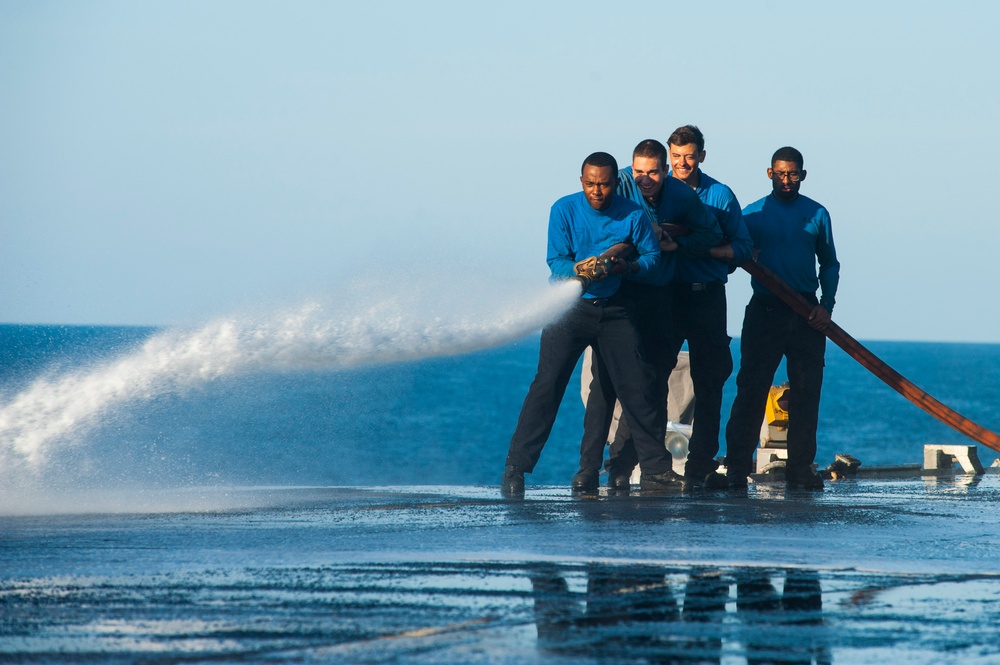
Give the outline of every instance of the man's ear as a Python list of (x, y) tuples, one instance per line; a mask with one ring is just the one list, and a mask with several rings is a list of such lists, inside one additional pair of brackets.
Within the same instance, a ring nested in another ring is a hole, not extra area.
[(768, 167), (766, 171), (767, 175), (767, 177), (769, 180), (773, 179), (773, 175), (772, 168)]
[(805, 180), (807, 175), (807, 171), (803, 168), (800, 172), (800, 182)]
[(702, 150), (699, 154), (699, 162), (704, 162), (706, 158), (707, 152), (708, 151)]

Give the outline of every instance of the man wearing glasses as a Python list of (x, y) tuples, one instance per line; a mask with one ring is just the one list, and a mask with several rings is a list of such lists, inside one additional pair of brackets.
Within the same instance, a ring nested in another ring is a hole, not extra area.
[(824, 330), (829, 323), (839, 279), (840, 266), (834, 245), (830, 215), (822, 205), (800, 194), (799, 189), (806, 176), (802, 154), (793, 147), (782, 147), (774, 153), (767, 174), (772, 183), (771, 194), (743, 208), (743, 219), (754, 243), (757, 260), (815, 305), (808, 319), (801, 318), (760, 283), (752, 279), (753, 296), (746, 308), (741, 337), (741, 361), (737, 381), (737, 393), (726, 430), (727, 451), (726, 460), (728, 484), (735, 489), (746, 488), (770, 386), (783, 355), (787, 360), (789, 387), (786, 484), (790, 488), (823, 490), (823, 479), (811, 469), (817, 451), (816, 436), (825, 351)]

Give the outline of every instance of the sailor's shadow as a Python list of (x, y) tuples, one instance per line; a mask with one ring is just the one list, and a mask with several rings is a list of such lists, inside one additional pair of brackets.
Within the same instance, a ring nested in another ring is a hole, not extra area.
[[(772, 582), (770, 570), (742, 569), (732, 572), (702, 568), (678, 569), (652, 565), (591, 564), (581, 567), (546, 564), (535, 567), (530, 573), (539, 648), (547, 652), (614, 662), (684, 663), (718, 663), (738, 649), (749, 663), (831, 663), (829, 648), (824, 640), (820, 579), (816, 571), (786, 570), (781, 594)], [(736, 587), (735, 604), (729, 589)]]

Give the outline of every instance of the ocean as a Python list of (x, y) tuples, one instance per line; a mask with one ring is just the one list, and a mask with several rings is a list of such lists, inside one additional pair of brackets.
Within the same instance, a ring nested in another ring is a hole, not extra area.
[[(381, 302), (347, 316), (329, 304), (229, 317), (191, 328), (0, 325), (0, 662), (493, 663), (996, 662), (995, 626), (1000, 619), (1000, 520), (991, 508), (1000, 497), (999, 476), (830, 483), (823, 493), (801, 496), (762, 484), (746, 496), (572, 497), (567, 485), (576, 468), (583, 413), (577, 373), (523, 501), (503, 500), (497, 488), (511, 431), (537, 362), (539, 323), (565, 307), (574, 294), (556, 291), (470, 317)], [(971, 443), (907, 402), (830, 344), (818, 435), (820, 467), (846, 452), (869, 466), (919, 464), (924, 443)], [(871, 341), (868, 348), (930, 394), (987, 428), (1000, 428), (1000, 345)], [(980, 458), (988, 466), (997, 455), (981, 447)], [(732, 377), (726, 389), (726, 413), (735, 392)]]
[[(17, 470), (22, 481), (61, 489), (104, 487), (140, 488), (215, 485), (492, 485), (498, 482), (510, 436), (537, 362), (538, 335), (533, 333), (500, 346), (454, 355), (330, 368), (294, 367), (281, 358), (284, 330), (248, 343), (249, 349), (227, 344), (226, 333), (193, 343), (189, 336), (151, 328), (0, 325), (2, 364), (0, 392), (1, 463)], [(964, 437), (927, 415), (869, 373), (832, 343), (828, 347), (816, 462), (825, 467), (839, 453), (849, 453), (868, 466), (918, 463), (926, 443), (968, 443)], [(1000, 345), (940, 343), (870, 342), (866, 346), (898, 371), (939, 400), (987, 428), (1000, 428)], [(552, 435), (528, 484), (566, 486), (576, 470), (583, 413), (578, 373), (569, 386)], [(726, 383), (724, 418), (735, 394), (735, 375)], [(230, 358), (242, 352), (272, 354), (252, 363)], [(8, 471), (0, 470), (4, 488), (16, 483)], [(988, 465), (997, 455), (985, 448), (980, 455)], [(738, 364), (738, 339), (731, 346)]]

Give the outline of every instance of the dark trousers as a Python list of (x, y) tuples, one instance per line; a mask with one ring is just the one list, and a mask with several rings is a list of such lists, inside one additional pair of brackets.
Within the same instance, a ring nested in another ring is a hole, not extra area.
[(719, 468), (715, 459), (719, 452), (719, 444), (723, 387), (734, 369), (727, 327), (727, 308), (725, 284), (718, 281), (701, 285), (683, 284), (672, 284), (674, 303), (674, 326), (680, 342), (686, 339), (688, 343), (691, 376), (695, 397), (692, 434), (689, 443), (689, 451), (685, 469), (685, 476), (702, 478)]
[[(635, 307), (636, 325), (652, 374), (647, 376), (647, 387), (653, 390), (653, 402), (665, 425), (669, 375), (675, 366), (679, 345), (672, 327), (673, 317), (672, 293), (669, 287), (623, 282), (622, 293)], [(636, 447), (637, 435), (635, 423), (624, 406), (618, 386), (609, 375), (607, 357), (596, 347), (592, 358), (593, 376), (584, 419), (584, 435), (581, 442), (581, 470), (600, 470), (616, 399), (622, 401), (623, 411), (610, 455), (618, 467), (632, 469), (640, 460)], [(662, 435), (658, 441), (659, 449), (666, 451)], [(665, 470), (670, 469), (672, 462), (669, 458)]]
[[(822, 333), (809, 327), (806, 321), (773, 296), (754, 295), (746, 308), (741, 338), (741, 361), (737, 379), (737, 393), (726, 429), (727, 452), (726, 457), (727, 473), (730, 478), (742, 478), (751, 473), (753, 455), (758, 443), (768, 395), (776, 371), (783, 356), (787, 359), (789, 386), (789, 421), (787, 441), (788, 455), (787, 472), (800, 472), (808, 469), (815, 459), (817, 447), (816, 437), (826, 341)], [(817, 301), (813, 294), (804, 294), (814, 305)]]
[(506, 462), (527, 472), (532, 471), (549, 436), (570, 378), (584, 350), (590, 345), (604, 359), (607, 375), (622, 404), (623, 411), (632, 421), (639, 461), (644, 470), (653, 474), (659, 474), (670, 468), (671, 462), (663, 444), (665, 429), (665, 415), (658, 403), (654, 405), (649, 379), (651, 372), (644, 358), (632, 311), (626, 300), (619, 294), (601, 306), (582, 299), (560, 320), (545, 327), (542, 331), (538, 370), (525, 398), (515, 431), (511, 440)]

